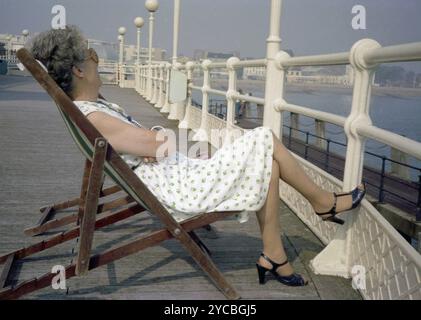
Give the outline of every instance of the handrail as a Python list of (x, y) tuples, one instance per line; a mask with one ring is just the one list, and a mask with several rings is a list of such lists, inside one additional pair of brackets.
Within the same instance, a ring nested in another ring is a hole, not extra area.
[(372, 125), (359, 124), (357, 128), (357, 132), (364, 137), (369, 138), (393, 147), (420, 160), (421, 160), (421, 143), (400, 135), (377, 127)]
[(305, 66), (319, 66), (336, 65), (340, 65), (349, 64), (349, 52), (344, 52), (340, 53), (335, 53), (331, 54), (317, 55), (297, 57), (278, 57), (277, 62), (279, 67)]
[(299, 114), (319, 120), (334, 124), (343, 127), (345, 126), (346, 119), (345, 117), (326, 112), (320, 111), (297, 105), (287, 103), (283, 100), (274, 103), (275, 110), (284, 111), (288, 111)]
[(370, 51), (364, 54), (364, 59), (367, 63), (372, 64), (396, 62), (400, 62), (417, 61), (421, 60), (421, 42), (416, 42), (412, 43), (390, 46), (377, 48)]

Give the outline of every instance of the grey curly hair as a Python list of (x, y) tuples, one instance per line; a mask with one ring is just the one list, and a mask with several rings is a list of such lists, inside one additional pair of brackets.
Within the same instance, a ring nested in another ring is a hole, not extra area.
[(73, 89), (72, 82), (73, 77), (72, 68), (74, 66), (79, 66), (86, 58), (86, 51), (88, 47), (87, 42), (80, 31), (76, 26), (66, 26), (66, 29), (53, 29), (42, 33), (36, 36), (29, 44), (29, 50), (34, 57), (44, 64), (48, 71), (48, 72), (56, 82), (63, 90), (69, 97)]

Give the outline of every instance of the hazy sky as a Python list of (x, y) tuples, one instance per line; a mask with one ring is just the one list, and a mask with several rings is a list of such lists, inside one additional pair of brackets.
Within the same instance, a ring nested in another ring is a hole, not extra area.
[[(338, 52), (348, 50), (357, 39), (369, 37), (375, 39), (383, 45), (397, 44), (407, 42), (421, 41), (421, 0), (283, 0), (281, 29), (282, 47), (294, 50), (295, 55)], [(181, 18), (179, 48), (179, 54), (192, 56), (194, 49), (206, 49), (220, 52), (239, 51), (242, 57), (265, 57), (265, 43), (268, 33), (270, 0), (181, 0)], [(15, 33), (20, 34), (22, 29), (27, 28), (32, 32), (38, 32), (50, 28), (52, 19), (51, 8), (58, 3), (67, 8), (67, 23), (79, 25), (87, 37), (110, 41), (117, 41), (117, 28), (124, 25), (127, 29), (127, 41), (134, 44), (136, 31), (133, 21), (136, 16), (141, 16), (147, 21), (148, 13), (144, 6), (145, 0), (0, 0), (0, 33)], [(172, 48), (173, 0), (160, 0), (160, 6), (156, 14), (154, 45), (166, 49), (170, 57)], [(358, 4), (365, 5), (367, 12), (367, 30), (353, 30), (351, 26), (352, 15), (351, 8)], [(148, 24), (143, 27), (143, 46), (147, 43)]]

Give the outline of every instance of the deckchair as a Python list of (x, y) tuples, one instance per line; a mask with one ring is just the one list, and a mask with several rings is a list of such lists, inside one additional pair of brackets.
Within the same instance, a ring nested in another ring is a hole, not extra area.
[[(85, 189), (79, 197), (51, 204), (40, 208), (41, 216), (35, 225), (29, 227), (24, 230), (24, 234), (28, 236), (37, 236), (43, 234), (48, 231), (53, 231), (58, 228), (75, 223), (79, 223), (79, 219), (80, 213), (76, 214), (62, 215), (56, 218), (56, 215), (72, 208), (77, 208), (83, 199), (82, 200), (83, 193), (87, 191)], [(97, 213), (100, 214), (109, 210), (113, 210), (117, 208), (134, 202), (134, 199), (126, 195), (126, 196), (109, 201), (104, 201), (98, 207)], [(104, 175), (100, 190), (100, 199), (106, 199), (106, 197), (117, 193), (122, 190), (118, 185), (111, 186), (104, 189), (104, 185), (105, 173)], [(86, 162), (83, 174), (83, 181), (87, 180), (89, 176), (90, 163)], [(212, 230), (211, 226), (209, 224), (203, 228), (208, 231)], [(106, 100), (100, 93), (99, 97), (104, 100)], [(144, 129), (148, 127), (143, 125)]]
[[(78, 222), (78, 218), (80, 214), (72, 214), (56, 218), (54, 217), (62, 211), (79, 206), (82, 200), (83, 193), (78, 197), (41, 207), (39, 210), (41, 213), (41, 217), (35, 225), (24, 230), (24, 234), (28, 236), (36, 236), (63, 226)], [(134, 201), (131, 197), (123, 197), (125, 198), (116, 199), (112, 201), (105, 202), (98, 206), (97, 214), (119, 207)], [(105, 174), (104, 174), (100, 190), (100, 199), (121, 191), (121, 188), (117, 185), (112, 186), (104, 189), (104, 184)], [(86, 181), (89, 177), (90, 163), (86, 161), (82, 181)], [(100, 93), (99, 98), (106, 100)]]
[[(85, 275), (91, 270), (136, 253), (146, 248), (162, 244), (163, 241), (175, 238), (184, 248), (213, 282), (218, 289), (229, 299), (236, 299), (240, 298), (234, 287), (228, 282), (214, 263), (202, 242), (194, 231), (217, 221), (239, 213), (239, 211), (212, 212), (199, 214), (178, 223), (147, 187), (99, 132), (81, 112), (72, 101), (30, 54), (26, 49), (22, 48), (17, 52), (17, 56), (25, 67), (47, 92), (55, 102), (68, 130), (77, 146), (85, 157), (85, 174), (82, 185), (77, 218), (81, 223), (69, 230), (27, 247), (13, 251), (0, 257), (0, 263), (3, 267), (0, 273), (0, 299), (14, 299), (26, 294), (51, 285), (51, 281), (57, 274), (50, 272), (44, 274), (38, 278), (20, 282), (13, 286), (6, 286), (9, 275), (13, 267), (13, 262), (32, 255), (70, 240), (79, 237), (78, 250), (75, 262), (65, 267), (65, 275), (67, 279), (72, 277)], [(145, 211), (157, 217), (163, 223), (163, 228), (125, 243), (120, 244), (110, 250), (91, 256), (93, 239), (95, 230)], [(104, 173), (123, 191), (128, 195), (127, 202), (133, 200), (133, 204), (126, 208), (117, 212), (105, 214), (97, 219), (99, 197)]]

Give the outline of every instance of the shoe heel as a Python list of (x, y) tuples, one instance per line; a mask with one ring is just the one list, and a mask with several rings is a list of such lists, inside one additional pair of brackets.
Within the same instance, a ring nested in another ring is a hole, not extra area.
[(260, 284), (264, 284), (265, 282), (265, 275), (268, 270), (268, 269), (265, 268), (256, 263), (257, 271), (258, 271), (259, 281)]
[(332, 216), (328, 218), (327, 217), (326, 221), (330, 221), (338, 224), (343, 225), (345, 221), (341, 219), (334, 216)]

